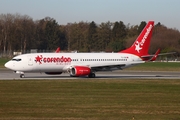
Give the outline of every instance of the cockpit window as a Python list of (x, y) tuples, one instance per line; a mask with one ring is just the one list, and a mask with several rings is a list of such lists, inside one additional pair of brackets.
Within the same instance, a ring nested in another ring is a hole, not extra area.
[(12, 61), (21, 61), (21, 59), (12, 59)]

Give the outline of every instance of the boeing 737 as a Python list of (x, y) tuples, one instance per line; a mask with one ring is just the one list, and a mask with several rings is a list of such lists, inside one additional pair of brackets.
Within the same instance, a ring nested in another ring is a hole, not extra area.
[(157, 52), (153, 55), (148, 54), (149, 47), (153, 29), (154, 27), (154, 21), (149, 21), (135, 41), (132, 45), (132, 46), (127, 49), (124, 50), (117, 53), (59, 53), (59, 50), (56, 51), (56, 53), (38, 53), (24, 54), (16, 56), (5, 64), (5, 67), (12, 70), (16, 73), (19, 73), (21, 78), (26, 76), (23, 74), (26, 72), (43, 72), (47, 74), (53, 75), (60, 74), (66, 72), (70, 74), (70, 76), (88, 76), (89, 78), (93, 78), (95, 77), (95, 73), (99, 71), (108, 71), (119, 70), (146, 62), (147, 61), (155, 61), (160, 51), (158, 48)]

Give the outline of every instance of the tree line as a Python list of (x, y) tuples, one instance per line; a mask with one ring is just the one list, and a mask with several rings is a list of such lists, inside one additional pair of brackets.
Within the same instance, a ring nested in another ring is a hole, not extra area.
[[(24, 53), (28, 50), (32, 49), (45, 50), (54, 50), (58, 47), (60, 47), (62, 51), (71, 51), (76, 50), (79, 52), (98, 52), (102, 51), (109, 52), (117, 52), (131, 46), (146, 24), (146, 21), (141, 21), (139, 25), (131, 25), (129, 24), (125, 25), (123, 21), (112, 22), (108, 21), (97, 25), (94, 21), (90, 22), (86, 22), (82, 21), (78, 23), (69, 23), (65, 25), (59, 25), (55, 19), (48, 17), (38, 20), (34, 20), (27, 15), (13, 14), (0, 14), (0, 52), (12, 51), (20, 51)], [(152, 54), (159, 48), (160, 48), (162, 52), (169, 52), (173, 51), (179, 53), (180, 53), (180, 32), (176, 29), (168, 28), (164, 25), (159, 22), (155, 25), (154, 29), (150, 47), (149, 53)]]

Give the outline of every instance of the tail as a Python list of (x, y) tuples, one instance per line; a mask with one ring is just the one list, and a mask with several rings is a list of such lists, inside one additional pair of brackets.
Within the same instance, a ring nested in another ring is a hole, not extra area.
[(152, 33), (154, 26), (154, 21), (149, 21), (140, 34), (137, 38), (136, 40), (131, 47), (125, 50), (118, 52), (121, 53), (128, 53), (136, 55), (140, 57), (143, 56), (148, 55), (149, 45), (150, 47), (150, 42), (152, 34)]

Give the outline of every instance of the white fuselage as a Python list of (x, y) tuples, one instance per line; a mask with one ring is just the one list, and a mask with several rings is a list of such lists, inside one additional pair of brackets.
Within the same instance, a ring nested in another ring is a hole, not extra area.
[(5, 67), (15, 71), (26, 72), (67, 72), (67, 71), (70, 67), (77, 66), (86, 66), (90, 68), (102, 68), (102, 70), (108, 70), (121, 69), (132, 66), (137, 64), (144, 63), (141, 58), (137, 56), (132, 54), (120, 53), (33, 53), (31, 54), (25, 54), (14, 57), (14, 58), (5, 64)]

